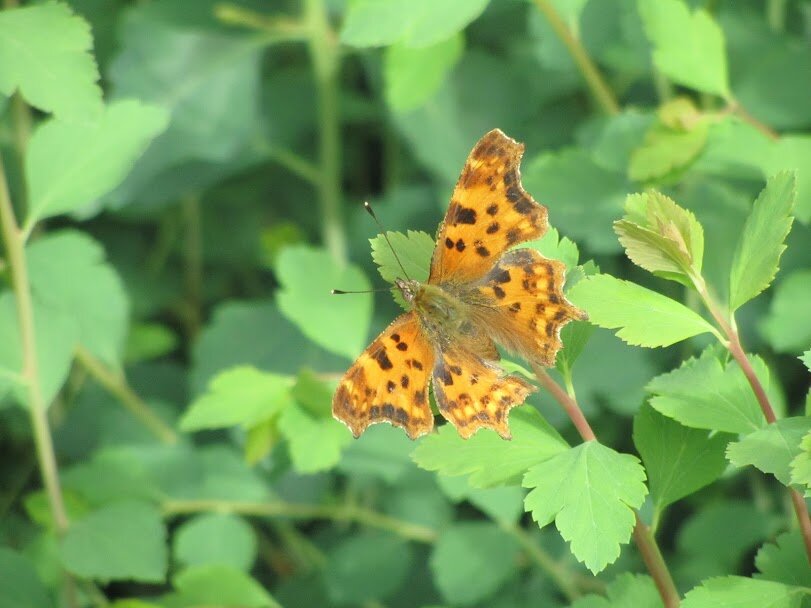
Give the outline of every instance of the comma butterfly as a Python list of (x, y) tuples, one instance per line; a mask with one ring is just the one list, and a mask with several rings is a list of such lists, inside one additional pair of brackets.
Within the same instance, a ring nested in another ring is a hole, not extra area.
[(537, 364), (551, 366), (561, 345), (560, 330), (568, 321), (587, 317), (563, 298), (564, 265), (528, 248), (507, 251), (510, 247), (542, 236), (548, 228), (547, 209), (526, 193), (521, 184), (519, 166), (524, 147), (496, 128), (484, 135), (471, 151), (456, 186), (445, 219), (441, 225), (427, 283), (398, 278), (394, 283), (412, 309), (399, 317), (371, 343), (341, 379), (333, 399), (333, 415), (358, 436), (370, 425), (384, 421), (403, 428), (412, 440), (433, 430), (434, 419), (428, 399), (429, 378), (433, 377), (433, 389), (438, 409), (457, 429), (462, 438), (468, 438), (481, 428), (491, 428), (507, 440), (510, 436), (507, 417), (510, 409), (521, 404), (535, 388), (519, 376), (507, 375), (498, 364), (499, 356), (495, 343)]

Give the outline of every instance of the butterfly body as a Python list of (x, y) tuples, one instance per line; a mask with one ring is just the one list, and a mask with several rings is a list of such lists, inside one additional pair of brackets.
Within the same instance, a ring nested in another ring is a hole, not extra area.
[(441, 414), (466, 438), (481, 428), (490, 428), (509, 439), (508, 412), (536, 389), (522, 378), (503, 374), (496, 343), (538, 365), (552, 365), (560, 345), (559, 329), (570, 320), (584, 318), (584, 314), (567, 302), (562, 293), (565, 269), (560, 262), (546, 259), (533, 249), (507, 249), (545, 233), (547, 209), (533, 200), (520, 185), (519, 163), (524, 147), (496, 129), (485, 135), (473, 148), (458, 183), (439, 233), (427, 282), (397, 278), (395, 285), (410, 308), (378, 336), (343, 377), (333, 399), (333, 415), (346, 424), (357, 438), (370, 424), (384, 421), (403, 428), (414, 439), (434, 428), (428, 397), (430, 383)]

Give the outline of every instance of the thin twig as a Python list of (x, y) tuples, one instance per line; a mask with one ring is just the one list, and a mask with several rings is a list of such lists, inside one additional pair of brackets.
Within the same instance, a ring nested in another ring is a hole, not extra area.
[(611, 115), (617, 115), (620, 111), (620, 107), (612, 91), (580, 42), (574, 35), (549, 0), (535, 0), (536, 7), (544, 14), (550, 25), (568, 50), (581, 73), (591, 93), (604, 113)]
[[(638, 513), (634, 510), (636, 521), (633, 536), (642, 558), (657, 587), (665, 608), (677, 608), (680, 603), (680, 598), (674, 582), (656, 541), (648, 528), (639, 518)], [(545, 369), (533, 364), (533, 370), (539, 382), (544, 386), (567, 413), (584, 441), (597, 441), (596, 437), (576, 400), (554, 381)]]

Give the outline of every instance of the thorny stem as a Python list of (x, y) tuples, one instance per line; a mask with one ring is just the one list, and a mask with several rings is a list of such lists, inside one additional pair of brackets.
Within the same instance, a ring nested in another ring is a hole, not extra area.
[(177, 433), (163, 421), (157, 415), (130, 387), (122, 373), (117, 373), (107, 367), (83, 346), (79, 346), (76, 350), (75, 355), (77, 360), (88, 373), (102, 386), (120, 401), (126, 409), (163, 443), (174, 444), (178, 441)]
[(617, 115), (620, 111), (620, 107), (612, 91), (580, 42), (575, 36), (549, 0), (535, 0), (535, 4), (544, 15), (555, 32), (567, 48), (581, 73), (591, 93), (604, 113), (611, 115)]
[[(635, 511), (636, 522), (633, 533), (635, 542), (642, 558), (657, 587), (665, 608), (677, 608), (680, 603), (680, 598), (674, 582), (656, 541), (649, 529), (641, 520)], [(533, 370), (538, 380), (564, 409), (571, 419), (584, 441), (596, 441), (597, 439), (576, 400), (554, 381), (544, 368), (533, 364)]]
[(60, 487), (57, 464), (47, 417), (47, 405), (41, 392), (36, 343), (32, 301), (24, 250), (24, 242), (15, 218), (2, 162), (0, 158), (0, 227), (5, 245), (17, 310), (18, 323), (21, 341), (23, 361), (21, 375), (26, 385), (28, 396), (28, 408), (30, 414), (39, 465), (57, 531), (61, 534), (66, 532), (69, 524)]
[[(772, 425), (778, 421), (768, 396), (762, 384), (756, 374), (743, 348), (735, 325), (727, 320), (720, 307), (708, 290), (701, 277), (694, 277), (693, 282), (698, 292), (712, 316), (717, 322), (726, 338), (722, 343), (740, 366), (755, 395), (767, 422)], [(803, 496), (795, 488), (788, 488), (803, 539), (808, 560), (811, 564), (811, 519)]]
[(340, 66), (337, 39), (329, 24), (324, 0), (306, 0), (304, 4), (305, 8), (305, 20), (308, 25), (310, 34), (308, 43), (316, 82), (318, 103), (320, 180), (319, 181), (323, 242), (334, 258), (340, 261), (346, 260), (346, 240), (341, 212), (341, 171), (339, 97), (338, 75)]

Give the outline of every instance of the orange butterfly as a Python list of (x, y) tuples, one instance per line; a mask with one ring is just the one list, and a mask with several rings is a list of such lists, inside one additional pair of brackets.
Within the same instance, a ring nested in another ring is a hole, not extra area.
[(491, 428), (506, 439), (511, 438), (507, 419), (510, 408), (521, 404), (535, 388), (520, 377), (505, 374), (498, 364), (499, 355), (494, 342), (532, 362), (551, 367), (561, 346), (559, 329), (572, 319), (586, 319), (586, 315), (567, 302), (562, 293), (565, 268), (561, 262), (547, 259), (531, 248), (508, 250), (511, 246), (541, 237), (548, 229), (547, 210), (522, 189), (519, 167), (524, 147), (496, 128), (481, 138), (470, 154), (456, 186), (445, 219), (441, 225), (427, 283), (398, 278), (394, 283), (412, 309), (399, 317), (373, 341), (341, 379), (333, 399), (333, 415), (358, 436), (370, 425), (384, 421), (403, 428), (412, 440), (431, 431), (434, 423), (427, 394), (431, 375), (437, 407), (465, 439), (481, 428)]

